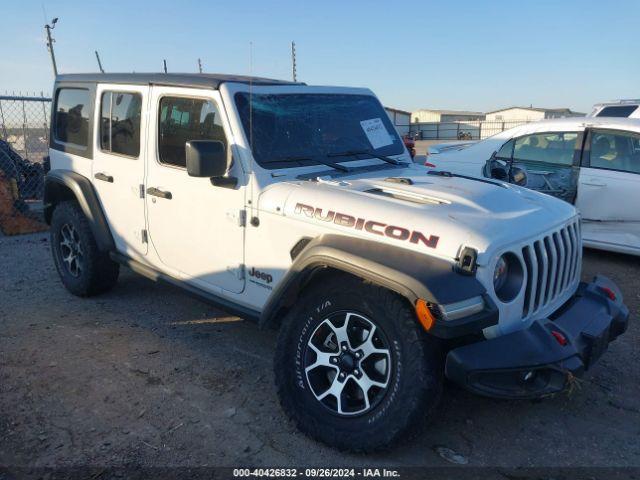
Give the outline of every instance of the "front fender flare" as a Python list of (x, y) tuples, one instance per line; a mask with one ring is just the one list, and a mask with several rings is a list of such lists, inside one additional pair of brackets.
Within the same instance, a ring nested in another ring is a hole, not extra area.
[(454, 303), (474, 296), (485, 295), (486, 290), (475, 277), (456, 272), (452, 262), (395, 246), (373, 241), (338, 235), (327, 234), (317, 237), (309, 242), (295, 259), (292, 266), (270, 296), (261, 314), (260, 325), (266, 327), (277, 325), (279, 312), (293, 304), (312, 273), (319, 268), (329, 267), (354, 275), (389, 289), (404, 297), (413, 304), (419, 299), (440, 304)]

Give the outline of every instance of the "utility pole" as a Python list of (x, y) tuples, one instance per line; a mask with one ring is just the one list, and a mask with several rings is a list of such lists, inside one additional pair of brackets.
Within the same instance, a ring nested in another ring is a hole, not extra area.
[(54, 50), (53, 44), (54, 40), (51, 35), (51, 30), (53, 30), (58, 20), (57, 16), (51, 21), (51, 25), (47, 24), (46, 23), (45, 27), (47, 38), (47, 46), (50, 53), (54, 74), (56, 77), (58, 73), (57, 67)]
[(202, 65), (201, 60), (202, 59), (198, 58), (198, 65), (199, 73), (203, 73)]
[(295, 43), (293, 40), (291, 43), (291, 49), (292, 69), (292, 77), (294, 82), (298, 81), (297, 80), (296, 61), (296, 56)]
[(100, 72), (103, 73), (104, 73), (104, 70), (101, 63), (101, 59), (100, 59), (98, 51), (96, 49), (95, 53), (99, 68)]
[(164, 72), (166, 75), (167, 71), (167, 66), (166, 59), (163, 59)]

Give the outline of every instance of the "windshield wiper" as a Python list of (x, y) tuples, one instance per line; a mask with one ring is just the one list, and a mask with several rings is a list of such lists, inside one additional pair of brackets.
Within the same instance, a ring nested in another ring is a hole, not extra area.
[(449, 178), (461, 178), (469, 180), (482, 182), (504, 188), (508, 188), (502, 183), (497, 179), (495, 180), (482, 177), (475, 177), (459, 174), (453, 173), (449, 171), (439, 170), (430, 170), (426, 173), (429, 175), (444, 177)]
[(368, 155), (394, 165), (405, 165), (407, 164), (394, 159), (387, 156), (381, 155), (369, 150), (351, 150), (349, 151), (333, 153), (328, 153), (327, 157), (357, 156), (360, 155)]
[(340, 171), (345, 172), (349, 172), (352, 170), (345, 166), (329, 161), (323, 160), (318, 158), (314, 158), (302, 156), (291, 156), (287, 157), (283, 157), (269, 160), (261, 163), (269, 164), (273, 163), (288, 162), (314, 161)]

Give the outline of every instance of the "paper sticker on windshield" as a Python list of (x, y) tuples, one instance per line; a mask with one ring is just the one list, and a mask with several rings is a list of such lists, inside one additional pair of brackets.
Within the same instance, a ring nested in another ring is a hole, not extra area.
[(374, 119), (364, 120), (360, 122), (361, 126), (373, 148), (376, 149), (392, 144), (393, 140), (390, 134), (389, 134), (380, 118), (372, 118)]

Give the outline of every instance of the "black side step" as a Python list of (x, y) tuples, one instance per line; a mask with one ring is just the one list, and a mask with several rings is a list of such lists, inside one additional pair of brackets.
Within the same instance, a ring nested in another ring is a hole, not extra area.
[(111, 252), (110, 257), (115, 261), (129, 268), (135, 272), (149, 279), (157, 282), (161, 281), (178, 287), (184, 290), (188, 293), (228, 313), (257, 323), (260, 317), (260, 312), (238, 304), (220, 296), (206, 291), (200, 288), (161, 272), (154, 269), (120, 253), (115, 252)]

